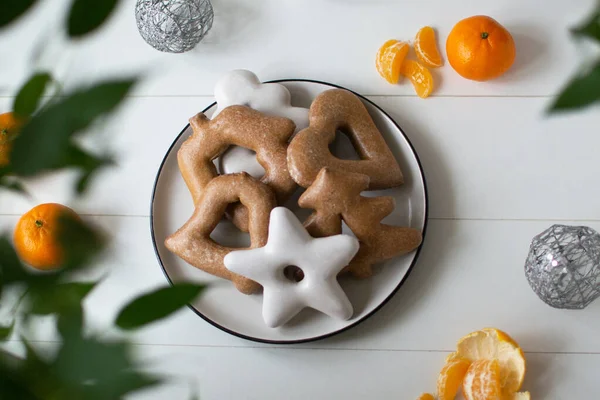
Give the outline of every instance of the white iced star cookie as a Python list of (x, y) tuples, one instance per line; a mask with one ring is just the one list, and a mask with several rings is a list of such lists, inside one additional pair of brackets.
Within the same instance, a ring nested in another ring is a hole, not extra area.
[[(244, 105), (270, 116), (278, 116), (290, 119), (296, 124), (296, 132), (308, 127), (308, 108), (291, 106), (291, 94), (285, 86), (277, 83), (261, 83), (257, 76), (249, 70), (234, 70), (229, 72), (217, 82), (214, 92), (217, 104), (217, 109), (212, 118), (220, 113), (223, 109), (232, 105)], [(244, 171), (257, 178), (261, 178), (265, 171), (256, 160), (254, 152), (244, 148), (233, 147), (219, 158), (219, 169), (222, 174), (226, 174)]]
[[(224, 264), (228, 270), (258, 282), (263, 286), (263, 318), (268, 327), (277, 327), (284, 324), (306, 307), (315, 309), (335, 318), (346, 320), (352, 317), (353, 307), (337, 281), (337, 275), (352, 259), (359, 249), (359, 241), (352, 236), (340, 234), (323, 238), (314, 238), (310, 236), (296, 217), (288, 208), (276, 207), (271, 211), (267, 244), (261, 248), (229, 252), (224, 259)], [(297, 266), (303, 273), (303, 278), (298, 282), (288, 279), (284, 273), (286, 266)]]

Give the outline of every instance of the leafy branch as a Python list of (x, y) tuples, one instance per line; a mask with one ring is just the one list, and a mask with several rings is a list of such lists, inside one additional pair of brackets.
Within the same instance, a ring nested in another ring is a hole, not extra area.
[[(124, 79), (122, 80), (105, 82), (88, 88), (76, 91), (48, 105), (30, 119), (14, 142), (10, 172), (23, 177), (31, 176), (52, 170), (67, 168), (76, 168), (82, 171), (76, 188), (78, 193), (83, 193), (90, 178), (98, 169), (112, 163), (111, 157), (94, 155), (80, 147), (75, 139), (99, 118), (114, 111), (127, 95), (135, 83), (135, 79)], [(31, 106), (39, 104), (39, 98), (44, 94), (43, 87), (51, 79), (48, 74), (38, 74), (30, 79), (16, 97), (15, 104), (15, 113), (28, 118)]]
[[(0, 328), (0, 342), (19, 337), (26, 349), (24, 357), (17, 357), (0, 349), (0, 399), (47, 400), (109, 400), (120, 399), (132, 392), (160, 384), (164, 379), (145, 373), (133, 355), (131, 343), (126, 340), (104, 340), (85, 328), (85, 299), (99, 285), (98, 281), (80, 282), (75, 279), (81, 272), (97, 268), (95, 261), (107, 246), (108, 237), (96, 227), (71, 215), (64, 214), (59, 220), (59, 241), (65, 252), (63, 265), (56, 271), (41, 274), (33, 272), (21, 262), (7, 236), (0, 236), (0, 304), (6, 305), (7, 293), (16, 294), (11, 310), (10, 321)], [(80, 138), (92, 126), (99, 124), (103, 118), (113, 113), (125, 100), (138, 80), (134, 77), (102, 82), (42, 101), (51, 86), (59, 83), (48, 73), (42, 71), (32, 76), (17, 93), (12, 110), (24, 124), (17, 137), (11, 139), (10, 163), (0, 169), (0, 187), (23, 192), (22, 179), (52, 171), (75, 169), (79, 171), (79, 178), (75, 185), (76, 193), (83, 193), (99, 169), (112, 163), (112, 156), (95, 154), (80, 145)], [(122, 307), (114, 324), (125, 332), (138, 329), (167, 317), (185, 306), (203, 291), (203, 285), (181, 284), (161, 287), (141, 295)], [(67, 34), (74, 39), (82, 38), (100, 28), (118, 5), (119, 0), (72, 0), (66, 27)], [(50, 355), (40, 351), (23, 334), (33, 318), (53, 315), (61, 341)], [(21, 17), (36, 4), (37, 0), (1, 0), (0, 5), (0, 29)]]

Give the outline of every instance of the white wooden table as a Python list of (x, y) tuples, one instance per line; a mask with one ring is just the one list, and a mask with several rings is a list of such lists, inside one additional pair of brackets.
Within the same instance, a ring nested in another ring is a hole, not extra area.
[[(216, 17), (210, 36), (192, 52), (181, 55), (161, 54), (144, 43), (137, 31), (133, 14), (134, 0), (125, 1), (104, 29), (87, 40), (69, 44), (54, 38), (45, 58), (35, 65), (29, 57), (41, 36), (53, 36), (61, 0), (46, 1), (20, 23), (0, 33), (0, 110), (9, 110), (15, 89), (37, 65), (51, 65), (69, 88), (88, 81), (143, 71), (146, 78), (105, 130), (105, 145), (117, 152), (119, 165), (103, 172), (85, 198), (75, 200), (67, 189), (73, 177), (67, 173), (28, 182), (34, 199), (0, 194), (0, 225), (11, 230), (19, 215), (40, 202), (64, 202), (106, 229), (115, 238), (102, 264), (111, 274), (86, 302), (92, 327), (108, 327), (120, 305), (137, 294), (166, 282), (155, 258), (149, 231), (150, 192), (161, 158), (188, 118), (212, 102), (212, 87), (222, 72), (236, 68), (253, 69), (262, 79), (309, 78), (337, 83), (366, 95), (393, 116), (409, 136), (423, 162), (430, 195), (430, 221), (423, 252), (409, 280), (386, 306), (363, 324), (333, 338), (310, 344), (282, 347), (247, 342), (217, 330), (186, 308), (166, 321), (147, 328), (134, 337), (141, 355), (152, 369), (179, 377), (171, 384), (135, 397), (141, 399), (187, 399), (190, 379), (198, 383), (202, 399), (361, 399), (414, 399), (422, 391), (433, 391), (438, 371), (460, 336), (489, 325), (508, 331), (525, 349), (529, 366), (524, 389), (530, 390), (534, 399), (591, 399), (600, 397), (600, 300), (583, 311), (554, 310), (537, 299), (524, 277), (523, 266), (531, 237), (557, 221), (600, 228), (600, 113), (598, 108), (571, 115), (547, 117), (544, 112), (552, 97), (590, 51), (589, 47), (572, 41), (567, 30), (591, 10), (595, 0), (453, 0), (213, 0)], [(434, 72), (438, 87), (427, 101), (416, 97), (409, 83), (391, 87), (374, 70), (374, 54), (381, 43), (390, 38), (410, 39), (422, 25), (437, 27), (442, 45), (454, 22), (477, 13), (495, 17), (513, 33), (517, 47), (517, 62), (507, 75), (488, 84), (462, 80), (449, 66)], [(48, 323), (41, 323), (36, 340), (42, 342), (57, 340)]]

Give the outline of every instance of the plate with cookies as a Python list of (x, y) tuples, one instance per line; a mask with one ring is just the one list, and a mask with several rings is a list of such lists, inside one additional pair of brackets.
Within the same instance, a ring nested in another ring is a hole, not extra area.
[(235, 336), (262, 343), (289, 344), (318, 340), (340, 333), (362, 322), (382, 307), (402, 285), (416, 264), (426, 230), (428, 205), (426, 183), (419, 159), (407, 136), (392, 118), (371, 101), (351, 91), (330, 83), (299, 79), (262, 82), (249, 70), (233, 70), (224, 75), (215, 86), (215, 102), (193, 117), (168, 149), (157, 174), (151, 203), (151, 233), (158, 261), (169, 282), (205, 283), (207, 288), (200, 297), (189, 305), (194, 312), (214, 326)]

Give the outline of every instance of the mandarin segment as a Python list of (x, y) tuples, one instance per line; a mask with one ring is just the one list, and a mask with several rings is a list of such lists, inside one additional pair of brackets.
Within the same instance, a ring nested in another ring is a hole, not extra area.
[(414, 45), (415, 52), (420, 61), (424, 63), (427, 67), (436, 68), (443, 66), (443, 61), (437, 46), (434, 28), (426, 26), (419, 30), (415, 38)]
[(465, 359), (458, 358), (450, 360), (442, 369), (438, 377), (437, 384), (437, 393), (439, 400), (453, 400), (456, 396), (462, 384), (471, 362)]
[(419, 400), (435, 400), (435, 398), (432, 394), (428, 393), (423, 393), (416, 399)]
[(500, 368), (497, 360), (483, 360), (474, 361), (469, 367), (465, 376), (463, 384), (463, 394), (466, 400), (502, 400), (502, 392), (500, 380)]
[(433, 90), (434, 84), (433, 78), (429, 70), (424, 66), (418, 62), (411, 60), (405, 60), (402, 65), (401, 70), (402, 75), (406, 76), (412, 83), (418, 96), (422, 98), (427, 98)]
[(400, 76), (400, 71), (401, 67), (410, 47), (408, 43), (392, 39), (385, 42), (380, 48), (377, 53), (376, 60), (376, 68), (380, 75), (388, 82), (392, 84), (398, 83)]

